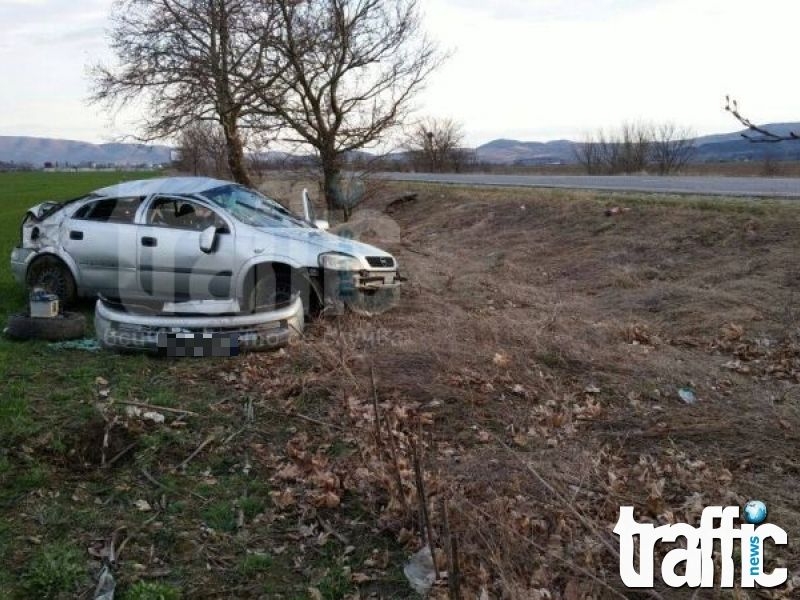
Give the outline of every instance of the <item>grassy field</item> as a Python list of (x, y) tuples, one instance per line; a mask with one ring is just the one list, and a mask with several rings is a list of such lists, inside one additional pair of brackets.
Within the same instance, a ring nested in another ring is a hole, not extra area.
[[(373, 320), (352, 316), (311, 323), (303, 340), (283, 351), (225, 360), (185, 361), (53, 350), (43, 343), (0, 343), (0, 597), (89, 597), (103, 558), (112, 550), (120, 598), (414, 598), (402, 574), (402, 563), (423, 544), (418, 483), (422, 483), (438, 567), (453, 572), (446, 551), (456, 539), (464, 598), (552, 599), (653, 597), (621, 586), (612, 530), (621, 504), (634, 504), (638, 519), (660, 523), (697, 520), (703, 506), (765, 500), (772, 522), (789, 531), (790, 547), (767, 550), (770, 564), (788, 564), (792, 583), (782, 590), (655, 590), (661, 598), (792, 598), (798, 593), (798, 493), (800, 409), (799, 212), (788, 204), (643, 197), (546, 190), (482, 189), (390, 184), (377, 192), (349, 229), (395, 253), (409, 279), (400, 307)], [(0, 180), (0, 250), (8, 256), (24, 208), (42, 199), (73, 196), (105, 182), (40, 174)], [(0, 264), (0, 297), (4, 314), (22, 307), (24, 295)], [(272, 182), (266, 187), (281, 201), (295, 197), (301, 183)], [(156, 406), (157, 417), (128, 412), (132, 402)], [(408, 190), (418, 199), (389, 206), (388, 201)], [(677, 394), (688, 386), (698, 399), (689, 406)], [(431, 596), (447, 597), (444, 583)]]
[[(0, 598), (86, 598), (103, 561), (98, 557), (115, 543), (119, 561), (115, 563), (118, 597), (142, 600), (164, 598), (268, 597), (307, 598), (310, 585), (327, 599), (340, 598), (355, 589), (349, 574), (349, 562), (364, 560), (363, 551), (397, 552), (400, 546), (379, 536), (372, 543), (343, 551), (360, 536), (375, 537), (356, 499), (335, 517), (363, 523), (351, 527), (347, 546), (323, 528), (331, 526), (323, 513), (307, 515), (289, 507), (279, 515), (272, 515), (271, 452), (283, 451), (288, 438), (303, 430), (304, 420), (292, 428), (282, 412), (259, 414), (258, 424), (242, 434), (243, 408), (252, 398), (229, 371), (239, 367), (234, 361), (183, 362), (160, 360), (146, 356), (52, 350), (46, 343), (0, 340), (0, 563)], [(125, 173), (74, 174), (0, 174), (0, 256), (8, 257), (19, 236), (19, 223), (27, 208), (41, 201), (69, 199), (105, 185), (153, 174)], [(13, 280), (7, 264), (0, 265), (0, 321), (24, 307), (26, 295)], [(153, 404), (167, 417), (165, 426), (127, 414), (125, 401)], [(211, 436), (215, 440), (183, 469), (174, 468)], [(403, 582), (397, 568), (384, 578), (383, 588), (390, 590)], [(101, 467), (104, 455), (107, 462), (125, 450), (109, 469)], [(92, 302), (80, 306), (91, 322)], [(341, 443), (330, 452), (347, 453)], [(260, 358), (268, 364), (275, 355)]]

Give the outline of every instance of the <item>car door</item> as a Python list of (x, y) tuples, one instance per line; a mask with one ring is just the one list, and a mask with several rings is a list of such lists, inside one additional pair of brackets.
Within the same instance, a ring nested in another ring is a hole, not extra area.
[[(209, 205), (192, 198), (164, 195), (157, 195), (150, 199), (144, 211), (143, 221), (137, 232), (137, 246), (139, 277), (139, 284), (144, 293), (156, 300), (173, 301), (220, 299), (231, 297), (231, 284), (233, 276), (234, 248), (234, 238), (232, 225)], [(200, 247), (200, 236), (202, 231), (211, 226), (217, 227), (216, 244), (210, 253), (203, 252)]]
[(61, 235), (62, 246), (78, 266), (79, 286), (87, 291), (117, 297), (138, 288), (135, 251), (137, 228), (135, 218), (143, 197), (122, 197), (118, 198), (99, 198), (86, 203), (76, 211), (63, 225)]

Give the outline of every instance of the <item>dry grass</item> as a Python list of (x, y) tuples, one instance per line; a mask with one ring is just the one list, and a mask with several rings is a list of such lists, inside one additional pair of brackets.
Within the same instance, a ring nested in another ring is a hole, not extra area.
[[(371, 320), (350, 318), (338, 325), (318, 324), (291, 356), (331, 354), (324, 383), (334, 399), (354, 396), (367, 402), (369, 365), (374, 365), (384, 409), (430, 413), (433, 422), (425, 427), (434, 510), (439, 498), (450, 498), (452, 528), (461, 542), (467, 587), (475, 593), (484, 587), (492, 597), (535, 598), (634, 597), (617, 580), (612, 530), (621, 504), (635, 504), (639, 518), (663, 522), (697, 519), (703, 505), (740, 503), (757, 496), (769, 505), (773, 521), (791, 532), (799, 526), (797, 429), (800, 424), (796, 296), (800, 275), (794, 260), (800, 250), (800, 214), (790, 205), (698, 202), (687, 199), (650, 202), (631, 196), (599, 196), (584, 192), (394, 186), (394, 192), (414, 190), (420, 198), (390, 214), (402, 232), (400, 239), (384, 240), (410, 278), (400, 308)], [(694, 388), (700, 402), (688, 407), (677, 397), (678, 388)], [(791, 548), (773, 554), (776, 560), (796, 566), (798, 553)], [(416, 433), (413, 425), (398, 423), (400, 447)], [(612, 203), (631, 209), (609, 218), (604, 211)], [(678, 591), (661, 591), (662, 597), (683, 597)], [(398, 520), (393, 531), (414, 524)], [(380, 201), (366, 207), (380, 212)], [(326, 417), (337, 418), (335, 404)]]

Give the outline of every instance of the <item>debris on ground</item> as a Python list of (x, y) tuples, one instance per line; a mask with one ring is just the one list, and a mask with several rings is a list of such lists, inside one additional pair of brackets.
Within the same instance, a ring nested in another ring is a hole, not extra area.
[(125, 407), (125, 413), (130, 417), (140, 418), (157, 424), (161, 424), (165, 422), (165, 417), (162, 413), (151, 410), (143, 410), (136, 406), (129, 405)]
[(610, 207), (610, 208), (606, 209), (605, 214), (608, 217), (617, 215), (631, 211), (630, 208), (626, 207), (623, 208), (618, 206)]
[(436, 570), (430, 548), (426, 545), (411, 557), (408, 563), (405, 564), (403, 571), (412, 588), (419, 594), (424, 596), (429, 592), (436, 580)]
[(691, 405), (695, 404), (697, 402), (697, 398), (695, 393), (692, 389), (684, 387), (678, 390), (678, 394), (681, 399), (685, 403)]
[(49, 343), (48, 348), (58, 351), (65, 350), (78, 350), (92, 352), (99, 352), (102, 348), (94, 338), (84, 338), (82, 339), (65, 341), (59, 342)]
[(93, 600), (114, 600), (116, 586), (116, 582), (109, 566), (105, 565), (101, 571), (98, 579), (98, 583), (94, 593)]

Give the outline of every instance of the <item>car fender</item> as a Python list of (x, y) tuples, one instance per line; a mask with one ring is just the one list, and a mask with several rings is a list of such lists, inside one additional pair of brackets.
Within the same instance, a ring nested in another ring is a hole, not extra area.
[(40, 257), (48, 255), (54, 256), (64, 262), (70, 271), (75, 282), (77, 289), (81, 288), (80, 270), (76, 267), (78, 266), (71, 256), (59, 248), (54, 246), (47, 246), (37, 250), (28, 258), (25, 270), (27, 279), (27, 273), (32, 263)]
[(276, 263), (276, 262), (286, 264), (293, 268), (298, 270), (307, 268), (307, 265), (300, 264), (298, 261), (287, 256), (275, 254), (260, 254), (250, 258), (241, 265), (236, 276), (236, 297), (240, 298), (244, 295), (245, 277), (252, 267), (261, 264)]

